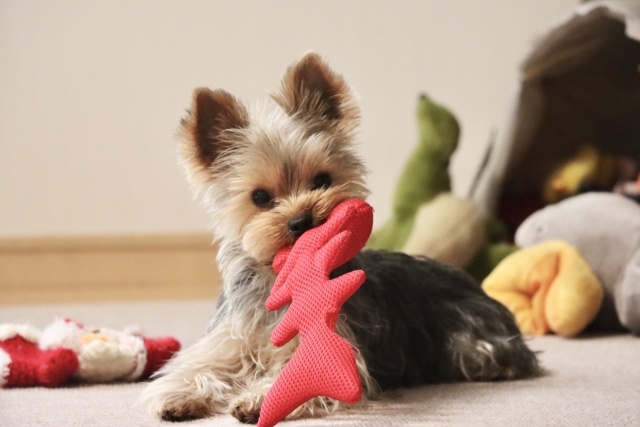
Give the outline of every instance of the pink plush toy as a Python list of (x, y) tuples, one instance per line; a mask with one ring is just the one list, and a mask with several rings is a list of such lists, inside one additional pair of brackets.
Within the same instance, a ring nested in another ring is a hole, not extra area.
[(338, 205), (331, 214), (326, 223), (303, 234), (292, 248), (284, 248), (278, 254), (273, 263), (275, 271), (279, 273), (266, 304), (268, 310), (276, 310), (290, 303), (286, 314), (271, 335), (273, 345), (282, 346), (300, 333), (300, 345), (265, 397), (261, 410), (258, 427), (273, 426), (306, 401), (318, 396), (323, 396), (349, 403), (356, 403), (361, 399), (362, 386), (352, 345), (335, 332), (335, 325), (342, 306), (365, 281), (365, 273), (359, 269), (333, 279), (328, 278), (331, 272), (351, 259), (362, 249), (372, 230), (373, 210), (364, 200), (352, 199)]

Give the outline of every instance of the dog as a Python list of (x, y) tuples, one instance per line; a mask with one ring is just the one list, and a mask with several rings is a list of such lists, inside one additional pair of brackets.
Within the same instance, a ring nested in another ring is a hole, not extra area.
[[(271, 264), (278, 250), (295, 242), (304, 232), (323, 223), (335, 206), (348, 199), (367, 197), (366, 169), (354, 148), (359, 112), (354, 91), (319, 55), (311, 51), (287, 69), (280, 88), (266, 101), (249, 110), (236, 98), (223, 90), (195, 89), (191, 108), (180, 126), (180, 157), (191, 185), (210, 213), (218, 251), (217, 259), (224, 285), (206, 334), (192, 346), (181, 351), (159, 371), (140, 397), (151, 412), (168, 421), (181, 421), (229, 412), (243, 423), (257, 423), (264, 396), (296, 349), (296, 338), (280, 348), (270, 343), (270, 334), (284, 313), (268, 311), (264, 305), (276, 277)], [(354, 346), (365, 399), (376, 400), (384, 390), (438, 382), (503, 380), (532, 377), (542, 373), (536, 354), (527, 347), (509, 310), (484, 294), (479, 285), (464, 272), (434, 260), (383, 251), (364, 250), (334, 272), (336, 276), (361, 268), (366, 274), (366, 281), (344, 305), (336, 331)], [(320, 396), (298, 407), (288, 418), (323, 415), (345, 404)]]

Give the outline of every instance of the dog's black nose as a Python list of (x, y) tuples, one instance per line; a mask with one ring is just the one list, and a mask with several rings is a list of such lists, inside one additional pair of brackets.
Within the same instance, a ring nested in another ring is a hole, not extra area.
[(293, 236), (297, 238), (301, 236), (304, 232), (312, 228), (313, 224), (313, 219), (312, 215), (308, 214), (303, 214), (294, 217), (289, 220), (287, 224), (289, 231)]

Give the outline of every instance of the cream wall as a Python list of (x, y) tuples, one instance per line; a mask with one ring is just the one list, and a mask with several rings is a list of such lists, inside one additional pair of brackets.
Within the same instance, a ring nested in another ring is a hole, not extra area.
[(417, 95), (423, 91), (449, 106), (458, 115), (463, 127), (462, 143), (452, 162), (455, 190), (461, 195), (467, 191), (492, 129), (500, 125), (517, 79), (517, 68), (534, 39), (574, 7), (576, 0), (293, 1), (168, 1), (0, 0), (0, 237), (15, 236), (96, 234), (185, 233), (207, 231), (207, 220), (202, 208), (192, 201), (175, 159), (175, 130), (195, 86), (222, 87), (248, 102), (262, 97), (277, 84), (286, 67), (308, 49), (319, 51), (359, 91), (362, 106), (361, 151), (371, 171), (369, 181), (378, 224), (388, 217), (394, 183), (417, 138), (414, 111)]

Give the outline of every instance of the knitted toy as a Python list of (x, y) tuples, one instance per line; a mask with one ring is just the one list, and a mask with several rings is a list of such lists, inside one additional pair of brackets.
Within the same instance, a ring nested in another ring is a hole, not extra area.
[(285, 248), (278, 253), (273, 264), (275, 271), (279, 273), (266, 304), (268, 310), (276, 310), (288, 304), (287, 312), (273, 331), (271, 338), (274, 345), (282, 346), (300, 333), (300, 344), (266, 396), (261, 409), (258, 427), (273, 426), (306, 401), (318, 396), (324, 396), (349, 403), (355, 403), (361, 399), (362, 387), (352, 346), (335, 332), (336, 321), (343, 303), (364, 283), (365, 275), (360, 269), (330, 280), (330, 273), (356, 255), (364, 245), (371, 232), (373, 217), (372, 208), (361, 199), (352, 199), (338, 205), (330, 215), (326, 223), (303, 234), (292, 248)]
[[(604, 193), (587, 193), (569, 198), (557, 204), (549, 206), (531, 215), (518, 229), (516, 235), (516, 244), (527, 247), (543, 242), (560, 239), (572, 245), (579, 251), (604, 287), (605, 295), (603, 305), (591, 325), (595, 329), (603, 331), (618, 331), (622, 327), (640, 336), (640, 206), (632, 200), (619, 194)], [(571, 301), (567, 301), (556, 310), (570, 310)]]
[(563, 241), (548, 241), (521, 250), (506, 257), (483, 282), (482, 287), (489, 296), (501, 303), (512, 312), (521, 331), (526, 334), (542, 335), (552, 332), (561, 336), (570, 337), (577, 335), (593, 320), (600, 308), (603, 298), (602, 286), (583, 257), (574, 247)]
[(180, 347), (179, 342), (172, 337), (158, 338), (147, 338), (132, 330), (117, 331), (105, 328), (89, 328), (68, 319), (57, 319), (40, 332), (36, 328), (26, 325), (0, 324), (0, 349), (4, 350), (5, 354), (0, 353), (0, 384), (4, 382), (3, 387), (21, 387), (41, 385), (60, 386), (72, 379), (88, 382), (134, 381), (148, 377), (162, 366)]
[(79, 365), (78, 359), (74, 351), (66, 348), (59, 348), (44, 350), (40, 348), (38, 344), (41, 334), (39, 330), (29, 325), (1, 324), (0, 329), (0, 388), (43, 386), (50, 387), (56, 387), (64, 384), (70, 380)]

